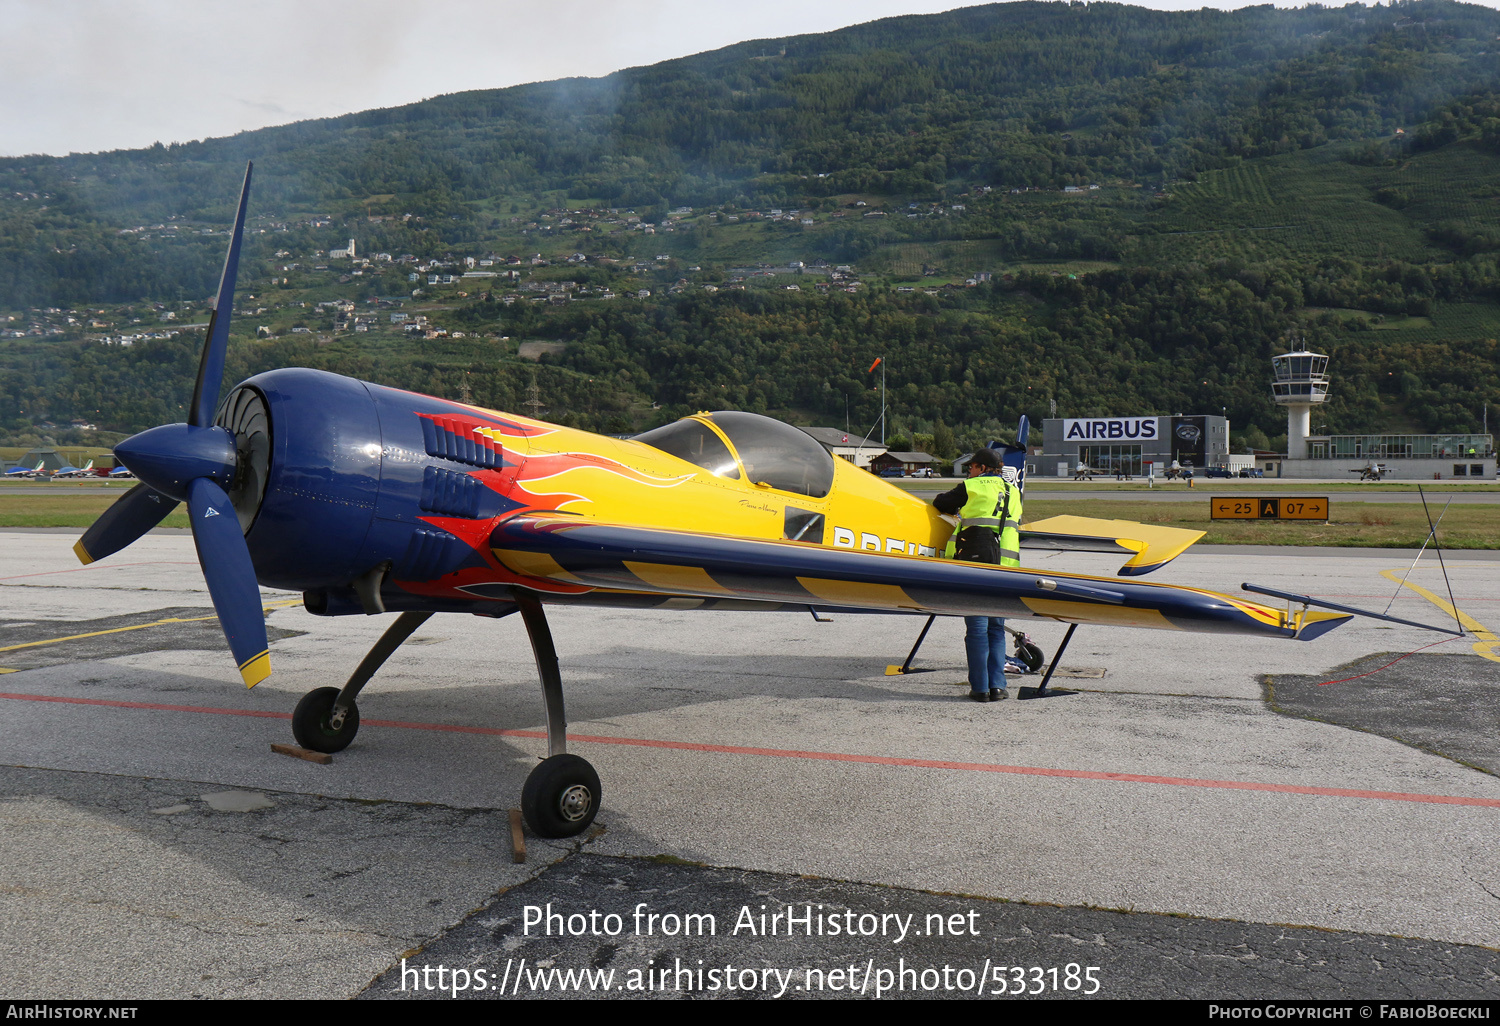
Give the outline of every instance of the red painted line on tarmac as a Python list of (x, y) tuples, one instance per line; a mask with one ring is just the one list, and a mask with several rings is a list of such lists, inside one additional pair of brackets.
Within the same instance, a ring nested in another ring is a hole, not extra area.
[[(398, 721), (376, 720), (362, 720), (361, 725), (368, 725), (430, 731), (472, 734), (490, 736), (519, 737), (545, 739), (547, 735), (545, 731), (494, 728), (461, 725), (436, 724)], [(604, 741), (608, 739), (571, 734), (566, 735), (570, 741)], [(627, 739), (618, 743), (630, 743)]]
[[(595, 735), (568, 734), (571, 742), (658, 748), (667, 750), (879, 765), (1161, 785), (1369, 799), (1493, 808), (1500, 808), (1500, 799), (1240, 781), (1234, 781), (907, 758), (813, 751), (791, 750)], [(1, 699), (291, 720), (290, 713), (7, 693), (0, 693)], [(360, 725), (493, 736), (545, 739), (545, 731), (523, 730), (383, 720), (362, 720)]]
[(147, 562), (116, 564), (105, 566), (91, 565), (68, 569), (0, 577), (0, 581), (19, 579), (31, 577), (96, 570), (106, 570), (142, 566), (181, 565), (198, 565), (192, 561), (152, 561)]
[(1387, 663), (1373, 670), (1347, 678), (1319, 682), (1318, 687), (1343, 683), (1363, 678), (1374, 674), (1426, 649), (1461, 639), (1455, 637), (1433, 642), (1406, 653)]
[(270, 711), (246, 710), (134, 702), (23, 694), (0, 693), (0, 699), (6, 699), (108, 707), (162, 711), (188, 712), (261, 718), (290, 719), (292, 714)]

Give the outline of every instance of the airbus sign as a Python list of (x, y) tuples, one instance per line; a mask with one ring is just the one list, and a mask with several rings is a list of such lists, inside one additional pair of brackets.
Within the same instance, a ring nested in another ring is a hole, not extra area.
[(1063, 421), (1065, 442), (1085, 440), (1151, 440), (1157, 438), (1158, 417), (1137, 417), (1133, 418), (1111, 418), (1067, 419)]

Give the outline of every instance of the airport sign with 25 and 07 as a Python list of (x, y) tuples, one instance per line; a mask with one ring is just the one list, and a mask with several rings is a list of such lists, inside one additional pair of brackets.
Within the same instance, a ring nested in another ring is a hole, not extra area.
[(1211, 519), (1266, 519), (1327, 521), (1329, 514), (1329, 500), (1325, 497), (1268, 498), (1242, 497), (1225, 498), (1217, 497), (1210, 500)]

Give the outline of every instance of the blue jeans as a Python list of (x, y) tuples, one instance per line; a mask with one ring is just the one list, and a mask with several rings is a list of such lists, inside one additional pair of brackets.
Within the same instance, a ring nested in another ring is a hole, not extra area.
[(972, 692), (983, 695), (991, 690), (1000, 690), (1006, 686), (1004, 671), (1006, 660), (1005, 642), (1006, 636), (1004, 618), (981, 617), (963, 617), (967, 628), (965, 643), (968, 667), (968, 678)]

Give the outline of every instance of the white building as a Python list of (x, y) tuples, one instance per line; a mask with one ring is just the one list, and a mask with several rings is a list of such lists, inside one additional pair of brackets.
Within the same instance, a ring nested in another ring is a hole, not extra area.
[(868, 470), (872, 459), (887, 452), (887, 447), (879, 442), (866, 438), (845, 430), (826, 427), (804, 427), (800, 429), (815, 439), (835, 456), (845, 459), (859, 467)]

